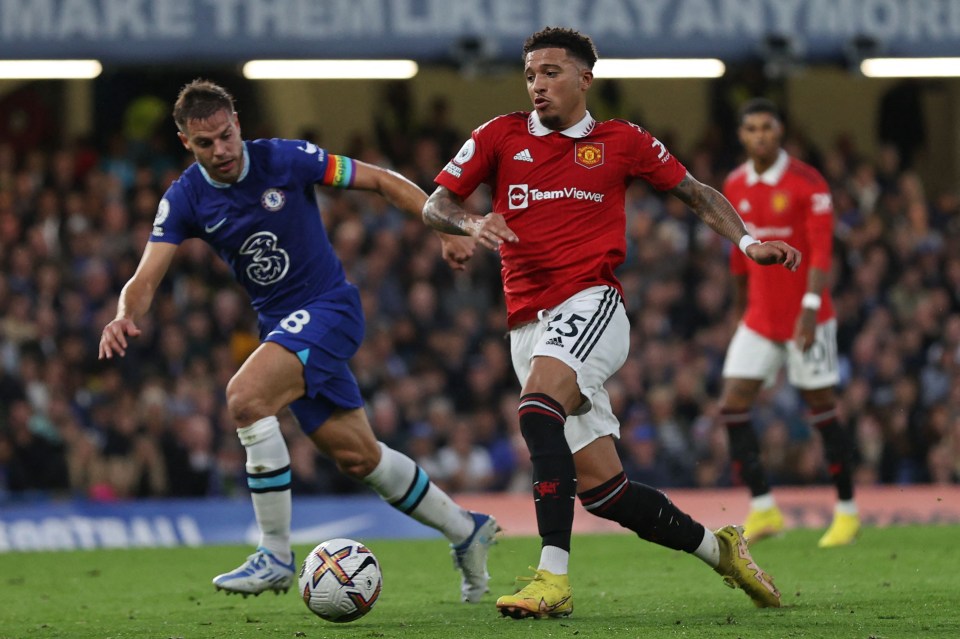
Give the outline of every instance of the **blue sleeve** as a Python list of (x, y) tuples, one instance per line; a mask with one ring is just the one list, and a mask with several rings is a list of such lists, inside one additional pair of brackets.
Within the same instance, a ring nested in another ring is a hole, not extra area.
[(179, 180), (170, 186), (159, 203), (149, 242), (165, 242), (179, 245), (184, 240), (195, 236), (192, 221), (194, 217), (193, 208)]
[(332, 154), (310, 142), (289, 140), (284, 142), (284, 148), (290, 160), (291, 170), (296, 177), (310, 183), (314, 183), (339, 188), (348, 188), (352, 187), (355, 171), (354, 161), (349, 157)]

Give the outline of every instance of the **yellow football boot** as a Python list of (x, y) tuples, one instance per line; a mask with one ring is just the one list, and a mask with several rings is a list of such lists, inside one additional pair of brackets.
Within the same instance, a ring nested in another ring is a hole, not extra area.
[(837, 512), (834, 516), (832, 523), (825, 533), (820, 539), (817, 546), (821, 548), (834, 547), (848, 545), (854, 542), (859, 535), (861, 526), (858, 514), (847, 514)]
[(729, 587), (743, 589), (757, 607), (781, 607), (780, 594), (773, 582), (772, 578), (759, 567), (753, 559), (749, 551), (742, 527), (730, 525), (719, 529), (714, 533), (718, 539), (720, 551), (720, 561), (715, 571), (724, 577), (724, 581)]
[(785, 529), (785, 524), (783, 516), (777, 505), (767, 509), (750, 511), (743, 525), (743, 532), (748, 542), (752, 544), (765, 538), (781, 534)]
[(566, 617), (573, 612), (572, 591), (568, 575), (557, 575), (545, 570), (536, 570), (531, 567), (535, 572), (534, 577), (520, 577), (519, 580), (531, 581), (516, 594), (500, 596), (495, 604), (502, 615), (516, 619), (554, 617)]

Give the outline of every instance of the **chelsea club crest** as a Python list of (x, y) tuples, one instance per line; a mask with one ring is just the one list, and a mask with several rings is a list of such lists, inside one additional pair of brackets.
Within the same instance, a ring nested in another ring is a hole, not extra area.
[(270, 188), (263, 193), (260, 200), (263, 207), (269, 211), (274, 212), (279, 211), (285, 204), (285, 195), (281, 190), (274, 188)]

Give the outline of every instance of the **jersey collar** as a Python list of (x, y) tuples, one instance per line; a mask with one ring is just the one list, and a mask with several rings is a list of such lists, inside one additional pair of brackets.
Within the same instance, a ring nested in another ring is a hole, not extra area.
[(746, 185), (751, 186), (761, 182), (769, 186), (774, 186), (779, 183), (788, 165), (789, 157), (785, 150), (780, 149), (777, 160), (766, 170), (762, 174), (758, 174), (752, 160), (746, 163), (747, 176), (746, 174)]
[[(585, 137), (592, 131), (596, 124), (596, 122), (588, 110), (583, 117), (578, 123), (558, 133), (571, 138), (581, 138)], [(554, 132), (554, 130), (550, 129), (542, 124), (537, 111), (532, 111), (528, 118), (528, 130), (530, 134), (538, 137), (542, 137)]]
[[(250, 166), (250, 160), (246, 140), (243, 143), (243, 169), (237, 181), (238, 182), (242, 181), (248, 174)], [(233, 184), (220, 182), (212, 179), (203, 166), (198, 163), (198, 166), (205, 180), (213, 187), (221, 189), (229, 188)]]

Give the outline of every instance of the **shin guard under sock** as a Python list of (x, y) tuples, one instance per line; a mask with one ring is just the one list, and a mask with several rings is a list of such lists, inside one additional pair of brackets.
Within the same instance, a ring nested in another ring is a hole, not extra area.
[(752, 427), (749, 412), (735, 412), (723, 410), (720, 418), (727, 430), (729, 437), (731, 461), (734, 480), (738, 480), (749, 487), (752, 496), (767, 495), (770, 491), (769, 484), (761, 464), (758, 438)]
[(545, 394), (531, 393), (521, 397), (518, 410), (521, 432), (527, 444), (533, 468), (533, 490), (539, 532), (544, 546), (554, 546), (569, 552), (576, 490), (576, 472), (572, 455), (564, 435), (565, 412), (560, 403)]
[(697, 550), (704, 538), (705, 531), (704, 527), (674, 505), (661, 491), (637, 482), (631, 482), (622, 472), (601, 485), (579, 494), (580, 503), (590, 513), (616, 522), (635, 533), (641, 538), (666, 547), (691, 553)]
[(836, 487), (839, 501), (848, 501), (853, 499), (852, 466), (852, 447), (846, 431), (838, 421), (836, 408), (832, 407), (825, 410), (811, 411), (809, 418), (811, 424), (821, 434), (828, 464), (828, 471)]

